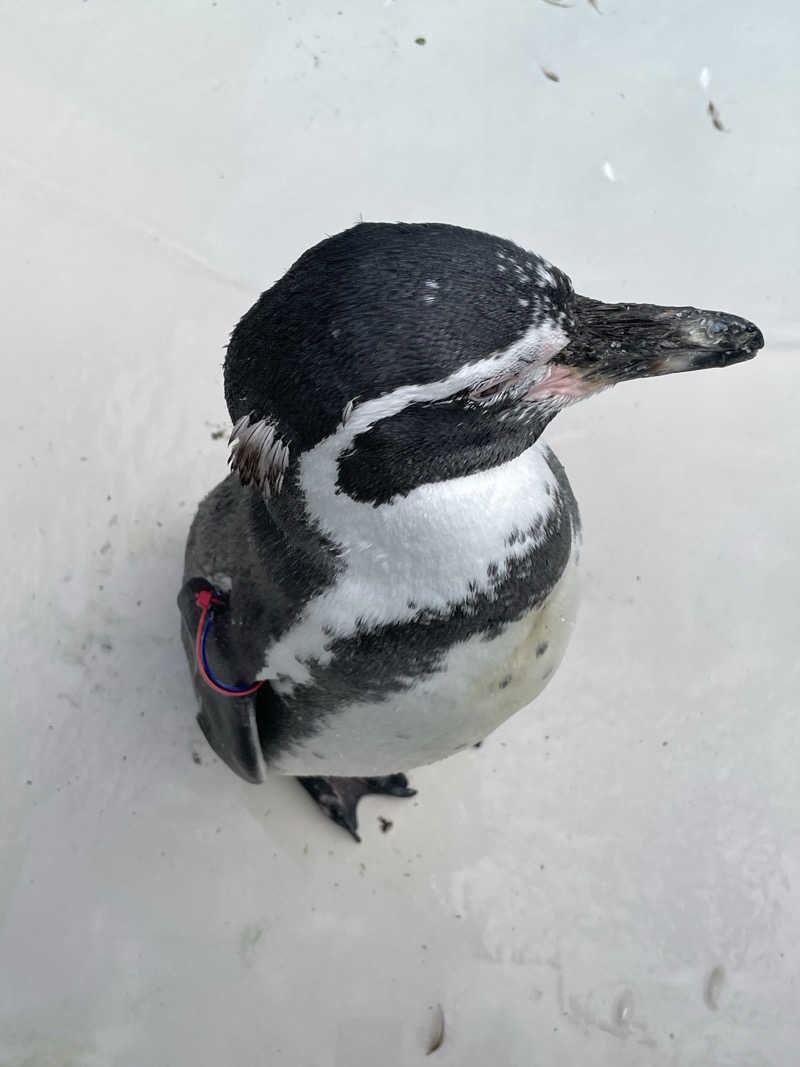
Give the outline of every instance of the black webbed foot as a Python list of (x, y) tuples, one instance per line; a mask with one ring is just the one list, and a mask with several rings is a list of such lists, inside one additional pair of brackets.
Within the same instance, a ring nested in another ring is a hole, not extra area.
[(297, 779), (317, 802), (328, 817), (349, 832), (358, 843), (361, 839), (358, 833), (357, 806), (361, 797), (368, 794), (381, 794), (399, 797), (410, 797), (416, 795), (416, 790), (409, 787), (406, 775), (401, 772), (392, 775), (377, 777), (301, 777)]

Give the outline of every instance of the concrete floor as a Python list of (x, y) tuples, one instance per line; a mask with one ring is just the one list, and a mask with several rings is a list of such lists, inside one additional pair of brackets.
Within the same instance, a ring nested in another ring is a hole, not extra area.
[[(208, 1), (41, 0), (0, 6), (0, 196), (2, 392), (6, 405), (2, 693), (0, 736), (0, 1064), (4, 1067), (362, 1067), (436, 1063), (472, 1067), (793, 1067), (800, 1044), (800, 839), (798, 377), (797, 11), (794, 3), (603, 0), (561, 8), (536, 0), (425, 4), (422, 0)], [(303, 249), (358, 219), (444, 220), (504, 234), (554, 260), (587, 296), (719, 307), (756, 320), (768, 347), (746, 366), (627, 385), (560, 416), (547, 435), (569, 470), (585, 521), (584, 608), (565, 665), (542, 697), (476, 750), (414, 773), (416, 801), (365, 800), (360, 848), (323, 820), (291, 779), (249, 787), (216, 761), (197, 729), (175, 606), (184, 537), (196, 502), (225, 472), (222, 348), (236, 319)], [(444, 1013), (444, 1044), (425, 1059)], [(726, 129), (713, 128), (709, 97)]]

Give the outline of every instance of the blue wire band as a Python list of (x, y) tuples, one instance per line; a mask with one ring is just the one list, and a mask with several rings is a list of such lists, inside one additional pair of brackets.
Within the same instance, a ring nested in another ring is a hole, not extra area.
[(203, 665), (208, 675), (215, 684), (227, 692), (234, 695), (250, 691), (253, 686), (242, 686), (236, 687), (230, 686), (219, 680), (211, 670), (207, 660), (206, 647), (206, 643), (211, 624), (214, 618), (214, 613), (212, 608), (207, 615), (202, 637), (201, 650)]

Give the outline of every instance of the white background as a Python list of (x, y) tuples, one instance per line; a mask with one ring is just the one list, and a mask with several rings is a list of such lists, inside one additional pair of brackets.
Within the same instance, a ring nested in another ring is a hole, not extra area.
[[(0, 769), (0, 1064), (4, 1067), (344, 1067), (449, 1064), (461, 1067), (793, 1067), (800, 1044), (799, 536), (797, 11), (793, 1), (603, 0), (560, 8), (535, 0), (297, 2), (138, 0), (7, 0), (0, 9), (0, 329), (4, 403)], [(495, 231), (551, 258), (587, 296), (718, 307), (756, 320), (768, 348), (746, 366), (626, 385), (561, 416), (546, 435), (568, 468), (585, 519), (584, 600), (574, 641), (552, 686), (479, 749), (414, 773), (415, 802), (370, 797), (360, 808), (365, 843), (354, 846), (289, 778), (249, 787), (216, 761), (199, 733), (175, 608), (185, 535), (197, 501), (225, 472), (222, 348), (235, 321), (307, 246), (359, 218), (439, 220)], [(444, 1045), (426, 1060), (440, 1005), (446, 1019)], [(711, 97), (727, 130), (715, 130), (706, 109)], [(384, 836), (377, 815), (395, 820)]]

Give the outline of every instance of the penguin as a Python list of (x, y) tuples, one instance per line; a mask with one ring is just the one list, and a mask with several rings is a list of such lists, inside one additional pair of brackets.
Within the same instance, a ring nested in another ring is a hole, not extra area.
[(404, 770), (438, 761), (481, 741), (505, 719), (530, 704), (552, 677), (564, 654), (576, 618), (581, 531), (578, 507), (563, 468), (541, 435), (561, 409), (625, 380), (734, 364), (752, 357), (765, 343), (757, 326), (732, 314), (651, 304), (609, 303), (577, 295), (569, 277), (542, 257), (497, 236), (441, 223), (361, 223), (310, 248), (247, 312), (232, 332), (224, 365), (225, 396), (232, 423), (230, 473), (200, 504), (188, 536), (179, 602), (182, 635), (199, 705), (198, 721), (213, 750), (243, 779), (257, 784), (269, 773), (296, 776), (328, 816), (358, 840), (357, 804), (366, 793), (413, 796)]

